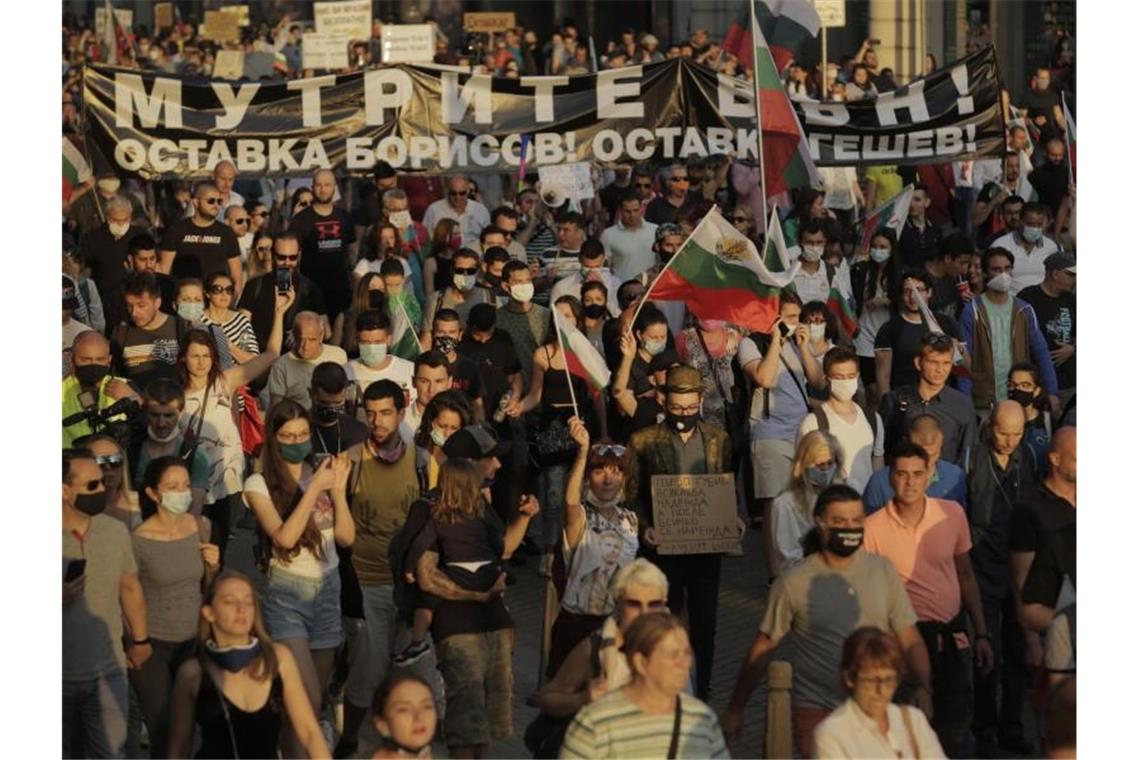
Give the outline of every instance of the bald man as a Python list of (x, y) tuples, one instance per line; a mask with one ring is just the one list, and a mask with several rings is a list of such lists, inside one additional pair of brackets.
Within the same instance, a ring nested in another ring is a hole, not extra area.
[(463, 247), (473, 248), (479, 244), (480, 232), (491, 223), (489, 210), (482, 203), (470, 197), (470, 189), (469, 178), (463, 175), (454, 175), (447, 178), (445, 185), (445, 196), (429, 205), (423, 217), (423, 223), (429, 234), (433, 234), (437, 223), (443, 219), (452, 219), (459, 223)]
[(238, 240), (241, 259), (244, 263), (248, 258), (249, 251), (252, 244), (254, 235), (251, 229), (251, 215), (241, 204), (226, 209), (224, 213), (224, 222), (233, 232)]
[[(1023, 638), (1017, 624), (1017, 604), (1011, 588), (1010, 529), (1013, 509), (1036, 489), (1038, 480), (1033, 454), (1024, 440), (1026, 420), (1023, 408), (1016, 401), (1006, 400), (996, 404), (979, 437), (979, 443), (970, 458), (967, 480), (967, 512), (974, 540), (971, 557), (982, 600), (988, 630), (993, 633), (996, 660), (1002, 664), (987, 673), (975, 671), (975, 698), (974, 729), (978, 743), (978, 755), (1002, 746), (1022, 747), (1025, 743), (1021, 714), (1028, 683), (1023, 664)], [(997, 693), (1000, 682), (1002, 697), (999, 708)]]
[[(77, 335), (72, 344), (72, 371), (62, 380), (62, 418), (65, 419), (80, 412), (89, 405), (83, 402), (94, 396), (96, 408), (105, 409), (120, 399), (128, 397), (140, 401), (125, 379), (111, 376), (111, 344), (104, 336), (93, 330), (88, 330)], [(75, 439), (94, 432), (87, 420), (82, 420), (63, 428), (63, 448), (69, 448)], [(92, 394), (80, 400), (82, 393)]]
[(301, 240), (302, 254), (300, 272), (313, 280), (319, 287), (330, 315), (338, 315), (349, 308), (351, 300), (349, 271), (352, 263), (351, 248), (356, 240), (352, 218), (342, 207), (334, 205), (337, 186), (335, 177), (330, 170), (320, 170), (314, 174), (312, 187), (314, 203), (293, 218), (290, 228)]
[(223, 198), (214, 182), (201, 182), (195, 189), (192, 202), (194, 212), (191, 217), (175, 221), (167, 230), (161, 243), (158, 270), (177, 279), (190, 278), (205, 279), (216, 271), (229, 274), (239, 292), (243, 282), (243, 271), (237, 237), (231, 229), (217, 219)]
[(334, 362), (344, 367), (348, 360), (345, 352), (341, 347), (324, 344), (324, 323), (320, 315), (310, 311), (302, 311), (295, 316), (292, 329), (294, 349), (277, 359), (271, 367), (267, 386), (272, 405), (285, 398), (293, 400), (310, 410), (313, 404), (310, 393), (312, 375), (316, 366), (324, 362)]
[(237, 176), (236, 166), (230, 160), (222, 160), (216, 165), (212, 174), (213, 181), (223, 201), (219, 206), (216, 217), (219, 221), (223, 219), (223, 215), (231, 206), (243, 206), (245, 202), (244, 197), (233, 191), (233, 186)]

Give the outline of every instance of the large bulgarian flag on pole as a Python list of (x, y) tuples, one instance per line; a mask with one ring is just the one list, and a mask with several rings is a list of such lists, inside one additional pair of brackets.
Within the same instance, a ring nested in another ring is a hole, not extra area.
[(796, 55), (804, 42), (815, 37), (820, 31), (821, 21), (818, 13), (810, 0), (746, 0), (723, 40), (723, 48), (737, 57), (745, 69), (751, 71), (753, 67), (751, 50), (756, 42), (750, 19), (754, 14), (758, 21), (760, 30), (768, 42), (777, 71), (782, 71)]
[(780, 290), (791, 283), (799, 267), (798, 262), (790, 263), (774, 208), (763, 260), (752, 242), (732, 226), (714, 206), (699, 223), (685, 243), (665, 266), (648, 290), (645, 300), (683, 301), (690, 312), (700, 319), (718, 319), (756, 331), (768, 332), (778, 313)]
[[(754, 13), (752, 20), (752, 57), (754, 65), (754, 95), (756, 99), (761, 140), (760, 160), (763, 167), (763, 186), (766, 199), (791, 189), (803, 187), (822, 187), (822, 180), (812, 160), (804, 132), (779, 75), (779, 68), (767, 43)], [(818, 31), (819, 18), (816, 14), (815, 20)]]
[(914, 190), (913, 184), (908, 184), (901, 192), (884, 203), (867, 217), (861, 242), (861, 247), (869, 247), (874, 234), (885, 227), (893, 231), (897, 242), (909, 213), (909, 206)]
[[(611, 374), (603, 357), (584, 334), (573, 324), (568, 322), (557, 308), (553, 308), (552, 313), (557, 334), (564, 357), (566, 370), (569, 375), (583, 379), (593, 396), (599, 396), (609, 384)], [(571, 381), (570, 386), (573, 395), (573, 385)]]
[(62, 139), (63, 167), (62, 185), (63, 199), (64, 204), (69, 202), (76, 191), (84, 184), (90, 181), (92, 174), (90, 166), (77, 146), (70, 138), (65, 135)]

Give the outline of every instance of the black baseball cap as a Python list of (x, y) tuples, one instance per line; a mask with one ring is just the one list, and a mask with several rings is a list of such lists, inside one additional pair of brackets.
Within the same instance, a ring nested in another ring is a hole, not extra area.
[(500, 442), (494, 431), (484, 426), (475, 424), (465, 427), (455, 432), (448, 438), (443, 447), (444, 454), (449, 458), (462, 458), (474, 460), (505, 456), (510, 449), (510, 441)]
[(1076, 275), (1076, 258), (1072, 253), (1066, 252), (1056, 252), (1045, 258), (1044, 265), (1046, 271), (1062, 270)]
[(397, 172), (387, 161), (381, 160), (374, 165), (373, 172), (373, 179), (386, 179), (398, 176)]

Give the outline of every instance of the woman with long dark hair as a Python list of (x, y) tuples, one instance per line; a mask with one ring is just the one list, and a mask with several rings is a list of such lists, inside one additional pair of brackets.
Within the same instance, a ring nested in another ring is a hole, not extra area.
[(183, 338), (176, 363), (178, 380), (185, 393), (185, 408), (180, 423), (184, 439), (204, 451), (209, 462), (208, 492), (206, 499), (212, 521), (213, 541), (221, 547), (224, 556), (226, 538), (239, 510), (230, 501), (241, 492), (246, 463), (235, 413), (235, 395), (238, 390), (266, 372), (279, 355), (283, 334), (283, 317), (295, 298), (295, 290), (277, 294), (273, 325), (265, 351), (243, 363), (223, 370), (214, 337), (205, 330), (191, 329)]
[(351, 465), (346, 454), (320, 459), (312, 458), (311, 425), (306, 409), (286, 398), (272, 407), (267, 414), (261, 473), (250, 476), (245, 483), (243, 495), (262, 532), (262, 565), (266, 566), (267, 584), (263, 597), (267, 626), (271, 634), (292, 651), (314, 711), (318, 712), (333, 669), (335, 651), (342, 639), (339, 561), (335, 546), (350, 547), (355, 541), (355, 526), (345, 497)]
[(236, 303), (236, 289), (232, 278), (224, 272), (214, 272), (206, 278), (204, 287), (205, 309), (202, 318), (204, 324), (219, 327), (228, 342), (231, 354), (238, 363), (247, 361), (260, 353), (257, 337), (247, 314), (231, 309)]
[(427, 484), (429, 489), (434, 489), (437, 485), (440, 466), (447, 458), (443, 453), (443, 447), (449, 437), (457, 431), (472, 424), (473, 412), (470, 403), (462, 392), (451, 390), (436, 395), (425, 409), (419, 429), (414, 433), (414, 441), (417, 446), (427, 451), (429, 455)]
[(825, 206), (825, 194), (821, 191), (810, 188), (801, 188), (797, 193), (792, 212), (782, 225), (787, 245), (798, 245), (798, 231), (813, 219), (835, 218), (834, 214)]
[(198, 657), (186, 661), (178, 670), (171, 699), (171, 731), (166, 756), (173, 758), (190, 757), (196, 725), (201, 742), (195, 758), (266, 758), (278, 756), (286, 718), (307, 758), (331, 757), (308, 698), (298, 665), (288, 647), (273, 641), (264, 626), (255, 588), (247, 577), (229, 570), (216, 577), (201, 602), (198, 635)]
[[(371, 229), (371, 233), (362, 246), (361, 255), (351, 274), (354, 284), (367, 273), (379, 273), (382, 262), (389, 258), (404, 260), (399, 230), (395, 225), (388, 222), (380, 222)], [(411, 271), (409, 266), (404, 273), (410, 277)]]
[(352, 358), (359, 356), (355, 326), (356, 317), (365, 311), (375, 309), (387, 312), (388, 302), (383, 277), (377, 272), (367, 272), (356, 282), (354, 295), (349, 309), (337, 315), (333, 325), (331, 341), (333, 345), (339, 345)]
[(859, 358), (860, 374), (869, 397), (874, 398), (879, 395), (872, 390), (875, 384), (875, 367), (874, 342), (879, 330), (891, 317), (896, 310), (892, 295), (898, 291), (898, 275), (901, 266), (896, 253), (897, 243), (893, 229), (881, 228), (874, 233), (871, 239), (867, 259), (852, 264), (850, 277), (855, 303), (855, 309), (859, 324), (859, 331), (854, 340), (854, 348)]
[(423, 269), (423, 276), (425, 304), (429, 302), (436, 291), (442, 291), (452, 285), (453, 277), (451, 265), (452, 257), (462, 244), (459, 223), (453, 219), (441, 219), (434, 227)]

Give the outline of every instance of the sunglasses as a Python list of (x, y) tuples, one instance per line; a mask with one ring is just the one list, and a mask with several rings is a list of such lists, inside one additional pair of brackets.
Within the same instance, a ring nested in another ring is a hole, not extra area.
[(111, 455), (106, 455), (96, 456), (95, 459), (96, 463), (104, 470), (114, 469), (123, 465), (124, 459), (123, 454), (115, 454)]
[(468, 191), (448, 191), (448, 195), (452, 197), (464, 197), (468, 195)]
[(635, 187), (640, 189), (644, 189), (651, 188), (653, 184), (649, 183), (635, 183)]
[(683, 182), (687, 183), (691, 180), (686, 176), (681, 176), (677, 177), (670, 177), (667, 179), (671, 182)]
[(232, 285), (226, 286), (214, 285), (209, 288), (209, 294), (219, 295), (224, 293), (232, 295), (235, 291), (235, 287)]
[(300, 255), (298, 254), (290, 256), (284, 255), (275, 255), (275, 260), (282, 262), (294, 262), (299, 260)]
[(236, 219), (232, 220), (234, 224), (243, 225), (249, 224), (250, 220), (248, 217), (243, 219)]
[(203, 198), (202, 201), (207, 204), (212, 205), (218, 205), (223, 201), (219, 196), (214, 198)]
[(474, 267), (472, 268), (453, 268), (453, 273), (461, 275), (473, 275), (478, 273), (479, 269)]
[(618, 457), (624, 457), (626, 451), (626, 447), (618, 444), (596, 444), (591, 449), (592, 456), (605, 456), (612, 454)]
[(85, 492), (90, 493), (94, 492), (101, 486), (105, 486), (105, 482), (104, 478), (100, 478), (96, 480), (87, 481), (85, 485)]

